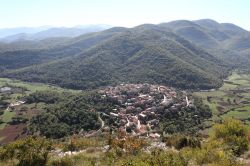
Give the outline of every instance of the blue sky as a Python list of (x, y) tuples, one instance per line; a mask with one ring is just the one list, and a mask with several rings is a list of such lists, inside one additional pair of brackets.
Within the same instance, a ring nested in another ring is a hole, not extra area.
[(61, 26), (71, 26), (89, 24), (108, 24), (118, 26), (125, 26), (130, 27), (145, 23), (155, 23), (166, 22), (174, 20), (183, 19), (193, 20), (205, 18), (210, 18), (218, 21), (219, 22), (227, 22), (234, 23), (250, 31), (250, 0), (0, 0), (0, 28), (27, 26), (40, 26), (44, 25)]

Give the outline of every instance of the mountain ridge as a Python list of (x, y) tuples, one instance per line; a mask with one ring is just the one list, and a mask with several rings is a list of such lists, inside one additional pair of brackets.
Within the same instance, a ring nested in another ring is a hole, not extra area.
[[(96, 32), (111, 28), (113, 26), (98, 24), (96, 25), (90, 25), (80, 26), (80, 25), (73, 27), (70, 28), (66, 27), (48, 27), (43, 29), (38, 27), (39, 28), (28, 28), (32, 30), (31, 31), (25, 30), (27, 31), (24, 30), (19, 33), (17, 33), (13, 32), (13, 33), (9, 35), (0, 37), (0, 41), (7, 43), (9, 43), (19, 41), (33, 41), (42, 40), (50, 38), (63, 37), (71, 37), (71, 38), (79, 36), (87, 33)], [(7, 31), (4, 29), (0, 29), (0, 33), (1, 35), (1, 31)], [(11, 30), (12, 29), (8, 30), (11, 31)]]

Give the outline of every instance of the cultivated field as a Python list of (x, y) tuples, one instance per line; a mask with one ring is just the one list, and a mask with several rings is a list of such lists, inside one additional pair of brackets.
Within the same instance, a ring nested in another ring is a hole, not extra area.
[(213, 113), (213, 122), (218, 120), (227, 118), (231, 117), (242, 120), (243, 121), (250, 127), (250, 75), (233, 72), (231, 76), (228, 79), (224, 80), (224, 85), (220, 88), (215, 90), (198, 92), (194, 92), (194, 96), (195, 95), (202, 98), (205, 104), (207, 104), (211, 109)]

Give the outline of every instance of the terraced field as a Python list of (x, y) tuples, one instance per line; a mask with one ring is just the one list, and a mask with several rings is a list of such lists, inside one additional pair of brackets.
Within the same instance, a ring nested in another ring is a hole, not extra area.
[(248, 125), (250, 130), (250, 75), (233, 72), (231, 76), (228, 79), (224, 80), (224, 84), (221, 88), (214, 90), (198, 92), (193, 92), (194, 95), (202, 98), (205, 104), (207, 104), (211, 109), (213, 113), (213, 119), (212, 117), (213, 122), (219, 120), (219, 119), (223, 119), (231, 117), (242, 120), (243, 121)]

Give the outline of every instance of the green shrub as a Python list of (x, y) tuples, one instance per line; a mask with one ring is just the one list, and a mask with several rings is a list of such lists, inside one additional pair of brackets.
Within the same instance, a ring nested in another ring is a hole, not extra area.
[(50, 164), (50, 166), (74, 166), (74, 162), (72, 157), (63, 157), (63, 158), (56, 160), (52, 161)]
[(242, 164), (235, 160), (235, 158), (230, 151), (225, 151), (223, 148), (222, 141), (212, 140), (203, 145), (202, 148), (197, 149), (193, 150), (193, 158), (196, 164), (199, 165), (210, 165), (221, 166), (219, 165), (228, 166), (239, 166)]
[(129, 137), (128, 137), (121, 139), (116, 138), (111, 140), (111, 144), (110, 145), (111, 149), (115, 149), (119, 155), (121, 153), (124, 151), (128, 154), (134, 154), (138, 153), (141, 149), (147, 145), (147, 142), (143, 139), (135, 137), (131, 137), (133, 136)]
[(250, 141), (248, 135), (249, 137), (249, 132), (247, 128), (245, 127), (241, 121), (233, 119), (226, 119), (222, 124), (218, 124), (214, 125), (213, 130), (214, 132), (212, 138), (216, 140), (222, 140), (222, 141), (224, 145), (227, 150), (231, 150), (235, 155), (240, 155), (244, 153), (244, 152), (248, 150), (249, 142)]
[(18, 160), (18, 166), (42, 166), (46, 165), (48, 158), (48, 154), (51, 149), (51, 143), (45, 139), (32, 137), (27, 137), (27, 138), (20, 140), (14, 142), (0, 148), (0, 158), (2, 161), (9, 160)]
[(128, 166), (186, 166), (187, 164), (187, 163), (184, 157), (178, 152), (169, 151), (165, 151), (157, 149), (154, 149), (150, 154), (148, 153), (139, 153), (138, 155), (134, 156), (127, 156), (122, 158), (120, 162), (118, 160), (115, 164), (115, 165)]
[(172, 146), (179, 150), (180, 149), (184, 148), (185, 147), (191, 147), (195, 148), (196, 147), (200, 147), (201, 144), (199, 138), (186, 136), (177, 134), (173, 135), (169, 137), (164, 138), (163, 140), (166, 144), (168, 146)]
[(93, 147), (94, 148), (99, 147), (103, 147), (105, 144), (104, 139), (100, 138), (93, 138), (95, 137), (90, 138), (86, 138), (74, 137), (74, 136), (70, 138), (70, 140), (65, 143), (61, 144), (62, 146), (63, 151), (76, 151), (84, 149)]

